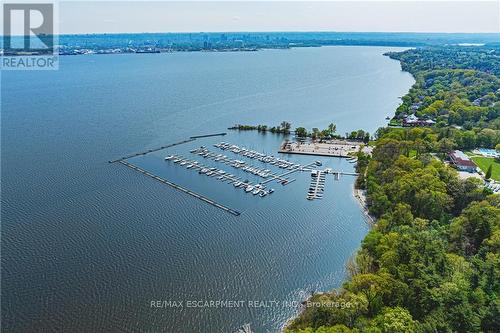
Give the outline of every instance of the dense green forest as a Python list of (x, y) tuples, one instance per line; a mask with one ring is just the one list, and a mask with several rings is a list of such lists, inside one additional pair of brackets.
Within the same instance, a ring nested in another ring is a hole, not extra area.
[[(475, 48), (412, 49), (390, 56), (401, 61), (403, 69), (410, 71), (416, 78), (416, 84), (405, 98), (397, 114), (408, 113), (417, 101), (423, 103), (414, 111), (423, 115), (436, 115), (440, 122), (433, 128), (383, 128), (378, 131), (372, 156), (359, 155), (357, 168), (360, 175), (355, 186), (366, 190), (370, 213), (377, 218), (376, 224), (364, 239), (358, 252), (347, 265), (348, 278), (340, 289), (331, 292), (315, 294), (305, 303), (303, 311), (285, 330), (290, 333), (362, 332), (381, 333), (444, 332), (500, 332), (500, 197), (483, 188), (480, 180), (459, 178), (456, 171), (436, 158), (456, 146), (468, 145), (472, 148), (478, 144), (493, 147), (499, 143), (498, 87), (500, 71), (498, 50)], [(488, 96), (477, 107), (472, 104), (479, 96)], [(468, 123), (454, 121), (453, 111)]]
[[(450, 47), (446, 48), (415, 49), (397, 53), (387, 53), (390, 57), (401, 61), (403, 69), (408, 71), (414, 75), (416, 82), (407, 95), (402, 98), (403, 104), (397, 109), (395, 119), (400, 120), (408, 115), (413, 114), (423, 119), (431, 119), (436, 121), (439, 128), (450, 126), (467, 131), (466, 136), (475, 140), (486, 132), (496, 137), (492, 145), (486, 144), (492, 148), (500, 142), (500, 53), (499, 49)], [(476, 146), (486, 146), (484, 142), (478, 141)]]

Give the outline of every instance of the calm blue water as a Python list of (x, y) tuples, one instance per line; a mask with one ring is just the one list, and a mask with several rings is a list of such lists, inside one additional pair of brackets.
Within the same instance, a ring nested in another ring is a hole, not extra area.
[[(289, 307), (214, 309), (155, 309), (150, 307), (151, 300), (279, 300), (301, 300), (312, 290), (326, 290), (340, 285), (344, 276), (344, 263), (356, 249), (367, 230), (363, 215), (352, 195), (353, 178), (327, 179), (325, 199), (311, 202), (305, 199), (309, 179), (307, 174), (296, 174), (297, 181), (285, 187), (273, 183), (276, 193), (265, 198), (251, 196), (215, 180), (164, 162), (163, 157), (172, 151), (190, 156), (189, 149), (202, 144), (209, 146), (221, 138), (212, 138), (134, 159), (135, 163), (219, 200), (242, 211), (241, 217), (233, 216), (120, 165), (107, 164), (108, 160), (125, 154), (182, 140), (191, 135), (223, 131), (233, 123), (276, 124), (283, 120), (291, 121), (295, 126), (322, 127), (333, 121), (341, 132), (362, 128), (373, 132), (398, 105), (398, 96), (405, 94), (413, 81), (409, 74), (400, 72), (400, 64), (381, 55), (392, 48), (366, 47), (327, 47), (245, 53), (189, 53), (61, 57), (60, 70), (55, 72), (2, 72), (2, 217), (2, 325), (6, 332), (230, 332), (249, 321), (256, 332), (276, 331), (297, 309)], [(222, 140), (275, 154), (283, 136), (232, 132)], [(327, 166), (347, 171), (353, 166), (342, 159), (323, 159)], [(305, 157), (292, 156), (299, 163), (311, 160)]]

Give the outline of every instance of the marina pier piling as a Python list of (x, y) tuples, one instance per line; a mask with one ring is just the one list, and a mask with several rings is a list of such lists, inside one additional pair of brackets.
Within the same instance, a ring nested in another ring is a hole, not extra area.
[(117, 161), (118, 162), (132, 169), (152, 178), (162, 183), (170, 186), (176, 189), (188, 194), (201, 200), (212, 205), (213, 206), (223, 210), (233, 215), (238, 216), (241, 214), (240, 212), (216, 202), (215, 201), (200, 194), (192, 191), (172, 182), (158, 176), (147, 171), (124, 160)]

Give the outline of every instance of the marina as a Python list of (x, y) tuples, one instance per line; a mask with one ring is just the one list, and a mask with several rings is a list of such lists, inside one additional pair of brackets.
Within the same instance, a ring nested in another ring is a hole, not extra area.
[[(265, 179), (271, 177), (271, 180), (276, 180), (280, 182), (284, 185), (292, 180), (284, 177), (284, 176), (291, 173), (288, 172), (280, 175), (274, 172), (269, 169), (265, 169), (254, 165), (249, 164), (242, 160), (232, 159), (224, 155), (215, 153), (202, 146), (202, 147), (191, 151), (191, 153), (199, 155), (205, 158), (211, 159), (217, 162), (226, 164), (232, 167), (260, 177)], [(296, 171), (303, 168), (300, 164), (286, 163), (281, 163), (281, 168), (283, 168), (291, 170)]]
[(269, 194), (274, 192), (274, 189), (267, 190), (265, 186), (262, 183), (254, 184), (247, 180), (243, 180), (239, 177), (238, 177), (221, 169), (204, 165), (194, 160), (190, 160), (181, 156), (174, 155), (170, 155), (164, 158), (168, 162), (172, 161), (175, 164), (186, 167), (186, 169), (196, 170), (201, 175), (209, 176), (226, 183), (231, 184), (236, 188), (242, 188), (246, 193), (250, 193), (264, 197)]
[[(284, 186), (294, 182), (298, 179), (289, 177), (295, 173), (311, 172), (311, 179), (306, 197), (309, 200), (322, 199), (324, 194), (325, 179), (328, 174), (332, 174), (335, 180), (340, 180), (341, 175), (358, 176), (355, 172), (336, 171), (331, 168), (318, 169), (324, 164), (319, 160), (308, 161), (299, 163), (278, 157), (264, 152), (260, 152), (227, 142), (212, 143), (213, 147), (220, 149), (221, 153), (209, 149), (205, 146), (193, 147), (183, 150), (193, 154), (193, 158), (187, 158), (181, 153), (169, 154), (162, 159), (170, 166), (177, 166), (184, 169), (232, 186), (237, 189), (241, 189), (243, 193), (263, 198), (275, 192), (274, 188), (267, 188), (268, 184), (274, 181)], [(187, 188), (147, 170), (149, 167), (142, 168), (129, 161), (129, 159), (136, 159), (161, 150), (174, 147), (193, 142), (197, 139), (209, 139), (216, 136), (223, 136), (227, 133), (218, 133), (196, 136), (192, 136), (188, 139), (130, 155), (108, 162), (113, 163), (118, 162), (132, 169), (210, 204), (234, 215), (239, 216), (241, 212), (219, 203), (207, 196)], [(216, 164), (229, 166), (236, 171), (230, 172), (222, 168)], [(348, 163), (356, 163), (356, 157), (351, 156), (347, 157)], [(229, 157), (223, 153), (236, 155), (238, 157)], [(212, 161), (217, 163), (207, 163), (202, 160)]]
[(222, 150), (226, 150), (231, 152), (248, 158), (257, 160), (261, 162), (276, 166), (283, 169), (291, 169), (295, 167), (300, 167), (300, 164), (296, 164), (290, 161), (286, 160), (270, 155), (263, 153), (258, 152), (254, 150), (248, 149), (237, 145), (224, 142), (214, 144), (214, 146)]
[[(263, 197), (275, 191), (273, 190), (266, 190), (266, 184), (275, 181), (283, 185), (287, 185), (297, 180), (287, 177), (296, 172), (303, 172), (307, 171), (311, 173), (311, 180), (306, 197), (308, 200), (321, 199), (323, 198), (326, 175), (330, 174), (334, 176), (334, 180), (340, 180), (341, 175), (357, 176), (357, 173), (353, 172), (336, 171), (331, 168), (317, 169), (323, 165), (321, 161), (312, 161), (306, 164), (296, 163), (264, 153), (242, 147), (235, 144), (223, 142), (213, 144), (213, 146), (220, 149), (266, 165), (265, 167), (261, 167), (251, 164), (247, 161), (229, 157), (220, 153), (215, 152), (203, 146), (190, 150), (191, 153), (197, 156), (230, 166), (261, 178), (260, 182), (253, 183), (247, 180), (243, 181), (241, 177), (237, 177), (219, 168), (207, 166), (181, 156), (175, 155), (169, 155), (164, 159), (189, 169), (197, 169), (198, 173), (206, 176), (213, 177), (223, 182), (227, 182), (237, 188), (241, 188), (247, 193)], [(356, 162), (356, 158), (348, 156), (348, 160), (351, 164)], [(283, 172), (273, 171), (266, 167), (283, 169)]]

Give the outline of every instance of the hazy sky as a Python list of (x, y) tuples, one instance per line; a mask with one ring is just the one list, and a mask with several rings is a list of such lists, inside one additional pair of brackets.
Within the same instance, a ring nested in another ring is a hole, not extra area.
[(500, 1), (388, 1), (302, 1), (288, 2), (254, 1), (250, 2), (234, 1), (215, 2), (211, 1), (107, 1), (65, 1), (60, 3), (59, 33), (142, 32), (262, 31), (372, 31), (391, 32), (395, 31), (416, 32), (500, 32)]

